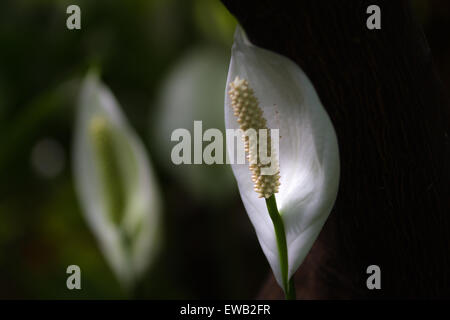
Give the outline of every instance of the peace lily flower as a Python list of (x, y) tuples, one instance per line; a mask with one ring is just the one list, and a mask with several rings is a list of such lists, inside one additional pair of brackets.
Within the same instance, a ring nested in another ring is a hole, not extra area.
[(160, 209), (159, 192), (144, 146), (128, 123), (112, 93), (100, 82), (96, 74), (90, 73), (84, 81), (79, 100), (73, 155), (76, 189), (85, 218), (96, 237), (103, 253), (119, 280), (125, 288), (130, 290), (146, 269), (153, 258), (158, 244), (158, 231)]
[[(337, 194), (339, 178), (339, 159), (337, 139), (333, 126), (310, 81), (301, 69), (289, 59), (273, 52), (252, 45), (240, 27), (236, 31), (229, 69), (225, 99), (225, 120), (226, 128), (241, 129), (253, 128), (257, 130), (262, 128), (279, 129), (278, 171), (271, 175), (262, 175), (253, 167), (246, 164), (231, 164), (245, 208), (254, 227), (261, 247), (274, 273), (276, 280), (285, 292), (287, 298), (295, 298), (292, 277), (307, 255), (331, 211)], [(233, 144), (227, 144), (228, 154), (233, 154)]]

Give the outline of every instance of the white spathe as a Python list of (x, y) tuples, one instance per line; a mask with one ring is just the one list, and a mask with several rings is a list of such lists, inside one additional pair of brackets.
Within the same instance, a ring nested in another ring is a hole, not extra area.
[[(250, 43), (242, 29), (237, 27), (229, 69), (227, 84), (234, 80), (236, 76), (247, 80), (258, 99), (269, 129), (280, 129), (279, 159), (281, 182), (279, 192), (275, 194), (278, 207), (284, 222), (287, 241), (289, 266), (288, 277), (292, 277), (307, 255), (325, 222), (334, 204), (338, 189), (340, 165), (337, 138), (332, 124), (313, 86), (307, 76), (293, 61), (279, 54), (257, 47)], [(273, 224), (268, 213), (265, 201), (253, 189), (253, 184), (248, 164), (233, 164), (232, 168), (237, 181), (243, 203), (256, 232), (260, 244), (270, 264), (278, 283), (283, 287), (283, 283), (278, 255), (276, 239)], [(230, 104), (227, 85), (225, 92), (225, 128), (240, 128)], [(227, 143), (228, 152), (233, 144)]]
[[(127, 121), (111, 91), (101, 83), (96, 74), (90, 73), (83, 82), (78, 104), (73, 153), (73, 167), (76, 190), (84, 216), (97, 239), (102, 252), (121, 283), (128, 288), (132, 287), (146, 269), (153, 259), (159, 244), (159, 226), (161, 206), (160, 204), (159, 189), (143, 144)], [(95, 151), (90, 133), (91, 120), (97, 117), (103, 118), (114, 131), (113, 142), (117, 149), (123, 150), (117, 154), (124, 186), (124, 196), (125, 202), (122, 222), (117, 225), (113, 221), (102, 196), (103, 187), (97, 165)], [(132, 245), (125, 245), (123, 236), (125, 232), (129, 238)]]

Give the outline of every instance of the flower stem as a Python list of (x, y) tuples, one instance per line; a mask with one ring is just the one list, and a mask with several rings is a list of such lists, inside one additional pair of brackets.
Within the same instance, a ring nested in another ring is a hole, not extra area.
[(278, 210), (276, 202), (275, 195), (273, 194), (268, 198), (266, 198), (266, 203), (268, 210), (270, 216), (273, 223), (274, 227), (279, 255), (283, 284), (286, 300), (295, 300), (295, 288), (294, 283), (292, 277), (289, 281), (288, 276), (288, 254), (284, 224), (281, 216)]

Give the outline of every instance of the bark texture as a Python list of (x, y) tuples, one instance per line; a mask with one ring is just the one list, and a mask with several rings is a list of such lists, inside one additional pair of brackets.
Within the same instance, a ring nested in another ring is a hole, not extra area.
[[(433, 65), (430, 50), (421, 28), (412, 15), (408, 1), (302, 0), (298, 1), (238, 0), (221, 0), (236, 17), (253, 43), (289, 57), (303, 69), (312, 82), (335, 127), (339, 142), (341, 161), (341, 183), (336, 204), (316, 243), (295, 276), (298, 298), (450, 297), (450, 116), (448, 99)], [(366, 7), (375, 3), (381, 7), (381, 30), (368, 30), (366, 26)], [(368, 290), (366, 286), (366, 268), (373, 263), (381, 267), (381, 290)], [(282, 293), (271, 276), (258, 298), (282, 298)]]

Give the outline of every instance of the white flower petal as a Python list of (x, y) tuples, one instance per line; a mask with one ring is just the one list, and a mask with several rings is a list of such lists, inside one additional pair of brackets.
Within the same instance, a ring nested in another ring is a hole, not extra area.
[[(227, 83), (233, 81), (236, 76), (248, 80), (249, 86), (253, 89), (266, 118), (268, 127), (280, 130), (280, 145), (279, 156), (281, 183), (279, 191), (276, 195), (277, 204), (285, 225), (288, 249), (289, 269), (289, 279), (303, 261), (318, 235), (332, 208), (337, 194), (339, 178), (339, 159), (337, 139), (333, 126), (311, 83), (305, 74), (294, 62), (283, 56), (255, 46), (250, 43), (242, 30), (238, 27), (235, 36)], [(248, 165), (233, 164), (232, 168), (237, 180), (242, 199), (261, 246), (273, 270), (278, 283), (282, 286), (282, 279), (273, 224), (269, 216), (264, 199), (258, 197), (254, 190)], [(226, 128), (239, 128), (226, 92), (225, 97), (225, 118)]]
[[(160, 209), (159, 192), (144, 146), (128, 123), (117, 102), (108, 88), (101, 84), (96, 75), (90, 74), (85, 79), (79, 101), (74, 141), (73, 160), (76, 189), (87, 222), (95, 235), (107, 260), (123, 285), (130, 287), (146, 269), (151, 260), (157, 246), (158, 229)], [(114, 143), (121, 152), (117, 155), (125, 188), (123, 219), (120, 225), (115, 224), (111, 219), (102, 197), (103, 187), (100, 180), (90, 130), (91, 120), (99, 116), (109, 124), (114, 131)], [(119, 234), (125, 232), (132, 237), (131, 246), (126, 250), (123, 239)]]

